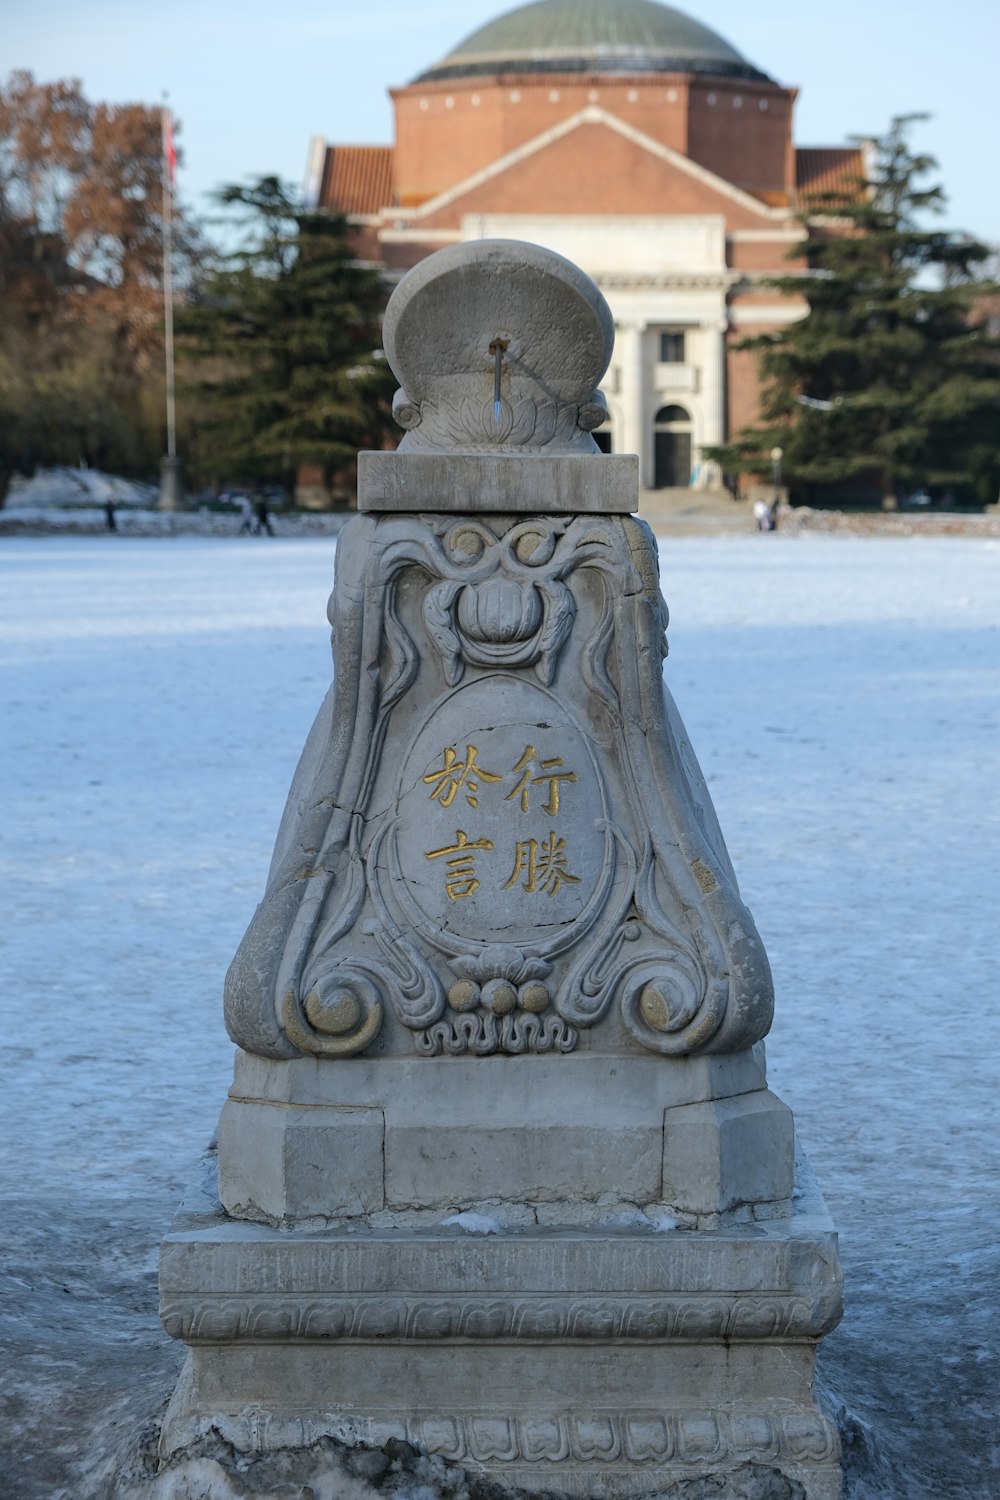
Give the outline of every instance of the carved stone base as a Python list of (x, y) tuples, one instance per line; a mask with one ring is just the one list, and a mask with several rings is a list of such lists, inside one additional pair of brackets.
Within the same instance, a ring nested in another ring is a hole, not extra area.
[(505, 1224), (580, 1225), (601, 1221), (617, 1203), (672, 1213), (686, 1227), (711, 1228), (725, 1222), (776, 1218), (791, 1212), (794, 1156), (792, 1112), (766, 1088), (762, 1048), (719, 1056), (667, 1059), (595, 1053), (566, 1056), (399, 1058), (345, 1061), (335, 1067), (304, 1058), (284, 1062), (237, 1052), (233, 1084), (220, 1121), (219, 1184), (221, 1201), (230, 1215), (283, 1228), (334, 1227), (345, 1219), (364, 1218), (369, 1227), (435, 1224), (447, 1209), (500, 1207)]
[(655, 1231), (650, 1227), (537, 1228), (480, 1236), (456, 1226), (380, 1230), (284, 1232), (230, 1219), (217, 1203), (212, 1162), (204, 1181), (184, 1206), (161, 1251), (161, 1311), (167, 1331), (191, 1345), (189, 1360), (164, 1421), (161, 1452), (175, 1454), (212, 1427), (244, 1452), (303, 1447), (322, 1435), (376, 1447), (396, 1437), (513, 1486), (596, 1498), (647, 1494), (681, 1479), (726, 1475), (753, 1465), (779, 1471), (802, 1486), (807, 1500), (835, 1500), (840, 1494), (839, 1439), (811, 1394), (815, 1345), (840, 1316), (840, 1271), (834, 1234), (818, 1191), (800, 1161), (794, 1214), (783, 1220), (711, 1231)]

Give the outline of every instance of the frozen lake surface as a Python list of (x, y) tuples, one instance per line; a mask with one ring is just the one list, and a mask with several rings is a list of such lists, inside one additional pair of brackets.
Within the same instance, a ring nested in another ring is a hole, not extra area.
[[(775, 970), (778, 1016), (768, 1044), (771, 1085), (790, 1105), (842, 1236), (848, 1312), (820, 1355), (824, 1382), (847, 1413), (851, 1500), (990, 1500), (1000, 1494), (998, 1267), (1000, 1263), (998, 891), (1000, 843), (1000, 542), (782, 536), (664, 542), (662, 584), (672, 612), (668, 678), (712, 790), (728, 845)], [(106, 1456), (163, 1405), (181, 1360), (155, 1316), (155, 1246), (218, 1118), (232, 1059), (221, 1016), (221, 978), (258, 899), (292, 770), (331, 673), (325, 606), (333, 575), (334, 542), (107, 539), (6, 540), (0, 548), (0, 672), (3, 690), (0, 860), (5, 898), (0, 947), (5, 1046), (0, 1057), (0, 1291), (1, 1495), (16, 1500), (102, 1500)]]

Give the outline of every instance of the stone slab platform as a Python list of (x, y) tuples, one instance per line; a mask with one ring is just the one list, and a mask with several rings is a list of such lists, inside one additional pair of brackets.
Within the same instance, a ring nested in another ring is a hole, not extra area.
[(507, 513), (630, 514), (638, 507), (638, 458), (634, 455), (562, 454), (424, 453), (366, 450), (358, 455), (358, 509), (363, 512)]
[(656, 1231), (631, 1227), (521, 1230), (483, 1236), (443, 1225), (421, 1230), (284, 1232), (227, 1218), (217, 1203), (210, 1160), (206, 1177), (185, 1203), (161, 1249), (161, 1314), (168, 1332), (190, 1344), (189, 1360), (164, 1422), (163, 1454), (183, 1449), (211, 1426), (247, 1453), (307, 1445), (323, 1435), (378, 1447), (394, 1436), (511, 1485), (589, 1497), (642, 1495), (684, 1478), (732, 1473), (753, 1464), (778, 1470), (800, 1483), (808, 1500), (834, 1500), (840, 1493), (839, 1445), (835, 1430), (811, 1395), (816, 1342), (840, 1319), (841, 1281), (835, 1234), (804, 1162), (792, 1218), (716, 1231)]
[(762, 1050), (679, 1059), (588, 1054), (519, 1057), (516, 1068), (504, 1057), (382, 1058), (332, 1068), (317, 1059), (268, 1060), (237, 1051), (233, 1083), (218, 1129), (220, 1199), (230, 1215), (282, 1228), (334, 1229), (346, 1216), (392, 1215), (391, 1229), (402, 1228), (398, 1214), (411, 1209), (433, 1224), (456, 1205), (504, 1204), (504, 1222), (518, 1222), (511, 1206), (522, 1204), (521, 1221), (576, 1227), (606, 1215), (613, 1200), (660, 1208), (700, 1228), (717, 1228), (722, 1215), (744, 1220), (785, 1216), (790, 1209), (794, 1159), (792, 1115), (766, 1087)]

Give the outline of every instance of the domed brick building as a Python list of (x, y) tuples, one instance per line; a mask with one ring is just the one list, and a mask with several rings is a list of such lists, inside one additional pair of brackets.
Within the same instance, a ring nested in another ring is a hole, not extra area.
[(861, 154), (854, 148), (795, 149), (792, 137), (796, 89), (779, 85), (704, 24), (656, 0), (533, 0), (482, 26), (407, 85), (389, 90), (395, 109), (395, 146), (313, 145), (313, 200), (351, 217), (362, 256), (400, 272), (445, 244), (483, 237), (510, 237), (544, 244), (581, 265), (600, 286), (613, 311), (618, 332), (613, 363), (604, 382), (610, 421), (596, 437), (609, 451), (638, 452), (642, 482), (648, 488), (717, 482), (719, 475), (701, 460), (702, 447), (722, 441), (753, 418), (758, 394), (755, 359), (733, 348), (743, 337), (802, 315), (804, 303), (782, 298), (761, 283), (789, 270), (788, 253), (803, 234), (795, 216), (814, 193), (862, 174)]

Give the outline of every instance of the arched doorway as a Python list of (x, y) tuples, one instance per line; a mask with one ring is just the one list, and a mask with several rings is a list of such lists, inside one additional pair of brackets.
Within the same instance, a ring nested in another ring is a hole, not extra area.
[(689, 412), (677, 405), (668, 405), (659, 409), (654, 418), (654, 465), (653, 488), (686, 487), (690, 485), (692, 448), (692, 422)]

